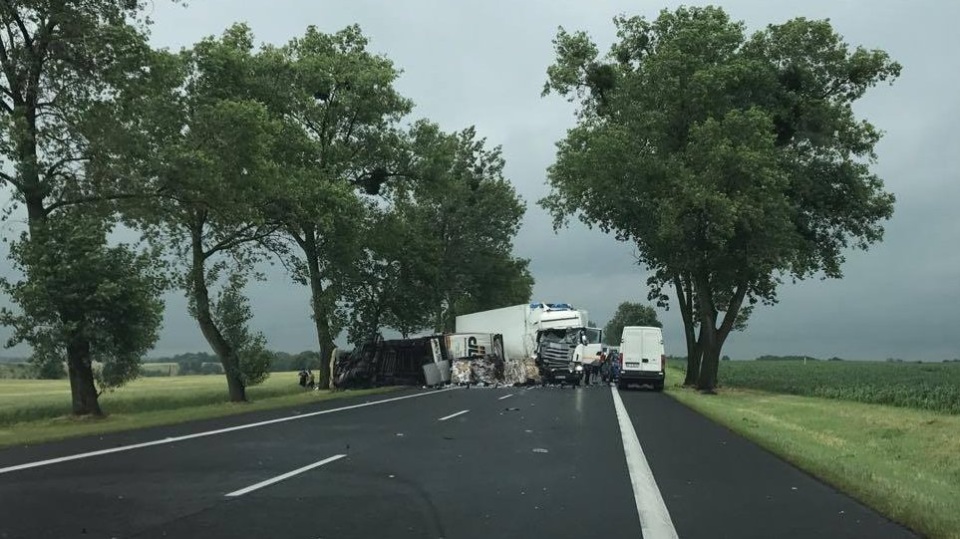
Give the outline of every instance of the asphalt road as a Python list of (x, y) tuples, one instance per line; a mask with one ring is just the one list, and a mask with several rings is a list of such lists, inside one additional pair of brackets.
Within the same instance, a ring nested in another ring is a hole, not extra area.
[(640, 538), (794, 538), (907, 538), (915, 535), (664, 395), (640, 390), (616, 392), (604, 386), (578, 388), (414, 390), (374, 397), (330, 401), (318, 405), (0, 451), (0, 538), (369, 538)]

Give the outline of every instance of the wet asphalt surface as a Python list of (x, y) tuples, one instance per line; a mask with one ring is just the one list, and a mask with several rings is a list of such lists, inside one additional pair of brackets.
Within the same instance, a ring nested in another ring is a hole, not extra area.
[[(13, 538), (401, 538), (641, 538), (640, 521), (610, 389), (604, 385), (585, 388), (532, 388), (413, 390), (370, 397), (346, 398), (308, 406), (33, 446), (0, 449), (0, 539)], [(915, 535), (661, 393), (637, 389), (619, 391), (678, 535), (682, 538), (904, 538)], [(5, 467), (296, 415), (294, 420), (7, 472)], [(340, 454), (345, 457), (239, 495), (228, 495)], [(417, 397), (305, 417), (309, 413), (409, 395)]]

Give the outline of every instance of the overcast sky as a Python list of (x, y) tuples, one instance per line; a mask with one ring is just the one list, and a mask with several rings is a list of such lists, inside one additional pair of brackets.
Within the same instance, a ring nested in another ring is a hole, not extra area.
[[(187, 8), (155, 0), (152, 36), (155, 45), (179, 49), (241, 20), (250, 24), (260, 41), (280, 44), (301, 33), (309, 23), (328, 33), (358, 22), (377, 52), (386, 53), (404, 72), (397, 86), (416, 103), (414, 116), (430, 118), (449, 131), (474, 125), (491, 145), (503, 145), (507, 175), (527, 202), (528, 210), (515, 252), (532, 260), (535, 300), (569, 302), (590, 311), (592, 319), (603, 325), (621, 301), (646, 301), (645, 271), (635, 263), (631, 246), (577, 225), (554, 234), (549, 218), (535, 203), (546, 193), (545, 170), (554, 159), (554, 144), (574, 122), (571, 106), (558, 97), (540, 98), (546, 68), (553, 60), (551, 41), (558, 26), (588, 31), (605, 51), (614, 37), (612, 17), (620, 13), (655, 16), (662, 7), (675, 8), (677, 3), (600, 0), (340, 0), (275, 0), (269, 1), (193, 0)], [(886, 241), (868, 252), (851, 254), (842, 281), (813, 281), (782, 287), (778, 306), (757, 309), (746, 332), (732, 335), (724, 351), (738, 360), (764, 354), (799, 354), (856, 359), (900, 358), (931, 360), (960, 357), (960, 185), (958, 169), (960, 102), (956, 97), (960, 74), (960, 35), (954, 27), (960, 16), (960, 3), (943, 0), (845, 0), (794, 2), (767, 0), (722, 2), (733, 18), (745, 20), (751, 30), (794, 17), (829, 18), (849, 43), (885, 49), (905, 67), (897, 84), (873, 89), (856, 109), (887, 134), (879, 146), (877, 171), (897, 198), (896, 214), (887, 227)], [(271, 269), (269, 281), (250, 288), (257, 324), (275, 350), (297, 351), (316, 347), (316, 338), (308, 312), (308, 290), (292, 283), (279, 269)], [(208, 349), (180, 294), (169, 295), (163, 333), (155, 356)], [(668, 354), (684, 355), (682, 326), (675, 306), (663, 313)], [(0, 353), (17, 355), (21, 348)]]

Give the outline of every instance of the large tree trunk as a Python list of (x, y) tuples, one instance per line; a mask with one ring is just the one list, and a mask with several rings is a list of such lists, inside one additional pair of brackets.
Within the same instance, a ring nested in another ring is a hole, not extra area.
[(699, 377), (702, 355), (702, 348), (701, 344), (703, 333), (702, 329), (699, 338), (696, 333), (698, 322), (695, 316), (694, 305), (695, 296), (689, 279), (683, 279), (678, 275), (674, 275), (673, 282), (676, 291), (684, 327), (687, 350), (687, 364), (685, 378), (683, 385), (687, 387), (695, 386)]
[(707, 337), (703, 348), (703, 356), (701, 366), (700, 375), (697, 382), (697, 388), (701, 391), (707, 393), (714, 393), (717, 385), (720, 353), (722, 346), (722, 342), (718, 337), (718, 333), (715, 329), (706, 331), (713, 336)]
[(694, 387), (697, 383), (702, 365), (703, 355), (703, 331), (701, 328), (697, 337), (692, 334), (687, 335), (687, 348), (688, 352), (687, 361), (687, 367), (683, 385), (686, 387)]
[[(303, 227), (304, 236), (300, 244), (305, 256), (308, 270), (308, 276), (311, 292), (311, 309), (317, 335), (321, 358), (329, 358), (335, 346), (333, 341), (333, 337), (329, 322), (329, 314), (323, 297), (324, 293), (323, 280), (319, 265), (319, 254), (316, 236), (311, 227)], [(319, 368), (319, 375), (318, 386), (323, 387), (329, 386), (331, 374), (329, 363), (322, 359)]]
[(203, 335), (206, 340), (220, 360), (223, 367), (228, 386), (229, 395), (232, 402), (247, 402), (244, 382), (241, 375), (238, 354), (224, 337), (214, 321), (211, 312), (211, 307), (208, 288), (206, 283), (205, 268), (206, 254), (203, 247), (202, 236), (205, 221), (205, 217), (201, 211), (197, 216), (197, 220), (191, 228), (192, 244), (192, 266), (190, 272), (191, 290), (195, 305), (195, 315)]
[(67, 362), (72, 398), (72, 415), (81, 416), (89, 415), (96, 416), (103, 416), (98, 400), (98, 395), (94, 381), (90, 344), (88, 340), (80, 336), (72, 337), (67, 346)]
[(703, 355), (700, 372), (697, 383), (697, 388), (706, 393), (714, 393), (717, 386), (719, 366), (722, 347), (727, 337), (732, 330), (746, 292), (746, 283), (739, 284), (733, 293), (729, 302), (725, 307), (722, 323), (718, 327), (716, 323), (719, 314), (714, 298), (713, 291), (707, 278), (701, 277), (696, 280), (696, 293), (698, 301), (701, 329), (701, 343)]

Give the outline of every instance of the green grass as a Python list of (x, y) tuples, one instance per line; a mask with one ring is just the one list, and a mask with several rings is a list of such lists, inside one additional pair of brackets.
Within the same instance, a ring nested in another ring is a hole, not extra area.
[(805, 364), (801, 361), (725, 361), (720, 364), (719, 382), (721, 386), (762, 390), (777, 393), (812, 396), (960, 414), (960, 363), (918, 364), (903, 363), (810, 361)]
[[(727, 387), (713, 397), (677, 387), (683, 376), (682, 369), (670, 368), (668, 393), (684, 404), (741, 434), (894, 520), (898, 521), (932, 538), (960, 539), (960, 416), (930, 411), (806, 396), (790, 395)], [(726, 361), (721, 367), (721, 372), (730, 366)], [(796, 373), (792, 367), (781, 372)]]
[(280, 407), (302, 405), (340, 397), (364, 395), (386, 392), (395, 388), (381, 388), (370, 390), (334, 392), (322, 391), (304, 391), (297, 383), (296, 372), (272, 373), (264, 384), (248, 388), (249, 404), (228, 403), (225, 378), (219, 375), (141, 378), (101, 397), (101, 405), (108, 417), (101, 419), (77, 419), (70, 417), (70, 391), (66, 380), (0, 380), (0, 447), (175, 423)]

